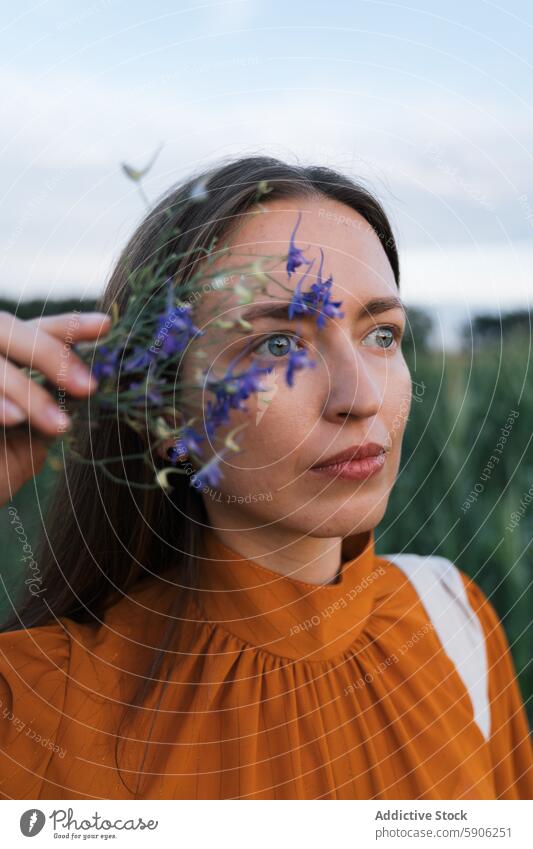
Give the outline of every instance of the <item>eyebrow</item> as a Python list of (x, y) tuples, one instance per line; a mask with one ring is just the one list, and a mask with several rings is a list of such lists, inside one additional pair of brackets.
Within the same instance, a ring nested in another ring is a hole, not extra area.
[[(290, 302), (277, 301), (269, 303), (257, 304), (251, 306), (242, 314), (242, 318), (249, 321), (262, 318), (267, 318), (281, 320), (287, 319), (288, 308)], [(356, 320), (360, 320), (369, 316), (375, 316), (394, 309), (400, 309), (405, 315), (406, 311), (405, 305), (399, 297), (393, 296), (372, 299), (363, 304), (356, 315)], [(312, 311), (309, 313), (298, 314), (298, 318), (307, 320), (315, 317), (316, 311)]]

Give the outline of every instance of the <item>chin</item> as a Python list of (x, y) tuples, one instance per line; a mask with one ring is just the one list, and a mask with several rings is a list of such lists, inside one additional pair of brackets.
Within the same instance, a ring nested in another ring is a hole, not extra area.
[(386, 511), (388, 496), (384, 496), (377, 504), (375, 499), (359, 499), (357, 503), (351, 502), (340, 502), (337, 507), (330, 505), (326, 508), (319, 511), (311, 510), (306, 518), (306, 523), (308, 530), (313, 536), (329, 538), (344, 538), (365, 532), (377, 526), (381, 521)]
[(293, 529), (305, 535), (321, 538), (339, 538), (344, 539), (351, 536), (364, 533), (373, 528), (382, 520), (385, 511), (383, 509), (370, 511), (358, 511), (351, 510), (344, 510), (339, 514), (324, 518), (323, 510), (315, 516), (312, 513), (306, 517), (306, 522), (293, 523)]

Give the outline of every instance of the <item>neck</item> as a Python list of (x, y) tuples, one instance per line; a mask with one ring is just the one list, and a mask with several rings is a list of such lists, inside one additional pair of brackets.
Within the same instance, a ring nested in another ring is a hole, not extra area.
[(248, 530), (218, 529), (212, 531), (226, 546), (247, 559), (252, 560), (279, 574), (290, 576), (294, 579), (315, 584), (325, 584), (334, 583), (344, 560), (353, 559), (362, 550), (368, 539), (368, 532), (344, 539), (296, 535), (272, 526), (268, 528), (256, 528)]

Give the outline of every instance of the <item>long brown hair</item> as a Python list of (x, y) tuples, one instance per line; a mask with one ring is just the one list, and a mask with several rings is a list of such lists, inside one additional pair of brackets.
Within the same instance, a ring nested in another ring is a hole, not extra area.
[[(1, 630), (8, 631), (52, 623), (60, 616), (79, 622), (100, 623), (106, 607), (151, 577), (170, 572), (182, 591), (177, 591), (165, 630), (122, 720), (142, 707), (159, 675), (167, 650), (179, 625), (187, 588), (195, 585), (199, 559), (202, 555), (202, 528), (209, 524), (202, 497), (186, 476), (172, 476), (173, 492), (135, 487), (134, 482), (153, 482), (153, 471), (140, 459), (118, 463), (116, 473), (133, 484), (127, 487), (104, 476), (98, 466), (81, 465), (67, 458), (53, 493), (37, 555), (47, 594), (42, 597), (30, 594)], [(290, 165), (272, 157), (254, 156), (230, 160), (195, 175), (166, 192), (137, 228), (121, 254), (98, 306), (107, 313), (116, 302), (121, 314), (129, 299), (128, 274), (146, 265), (160, 244), (161, 228), (170, 226), (176, 236), (164, 245), (165, 256), (188, 254), (169, 267), (167, 272), (182, 283), (192, 277), (214, 237), (220, 242), (239, 218), (256, 207), (258, 185), (266, 180), (271, 192), (261, 202), (267, 204), (269, 199), (323, 198), (339, 201), (363, 217), (379, 236), (399, 287), (399, 262), (395, 240), (385, 210), (369, 190), (340, 173), (324, 167)], [(78, 434), (79, 451), (85, 456), (100, 458), (139, 454), (145, 451), (140, 436), (128, 427), (111, 421), (96, 430), (87, 428)], [(204, 195), (200, 201), (195, 193), (200, 184)]]

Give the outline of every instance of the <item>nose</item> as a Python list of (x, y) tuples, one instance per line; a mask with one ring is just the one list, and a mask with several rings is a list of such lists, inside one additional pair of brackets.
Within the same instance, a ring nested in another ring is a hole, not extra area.
[(357, 351), (355, 347), (345, 340), (335, 351), (335, 356), (323, 363), (326, 368), (327, 396), (324, 401), (322, 414), (325, 419), (333, 423), (340, 423), (350, 416), (361, 418), (371, 418), (377, 414), (383, 401), (384, 392), (383, 379), (385, 375), (371, 369), (362, 354)]

